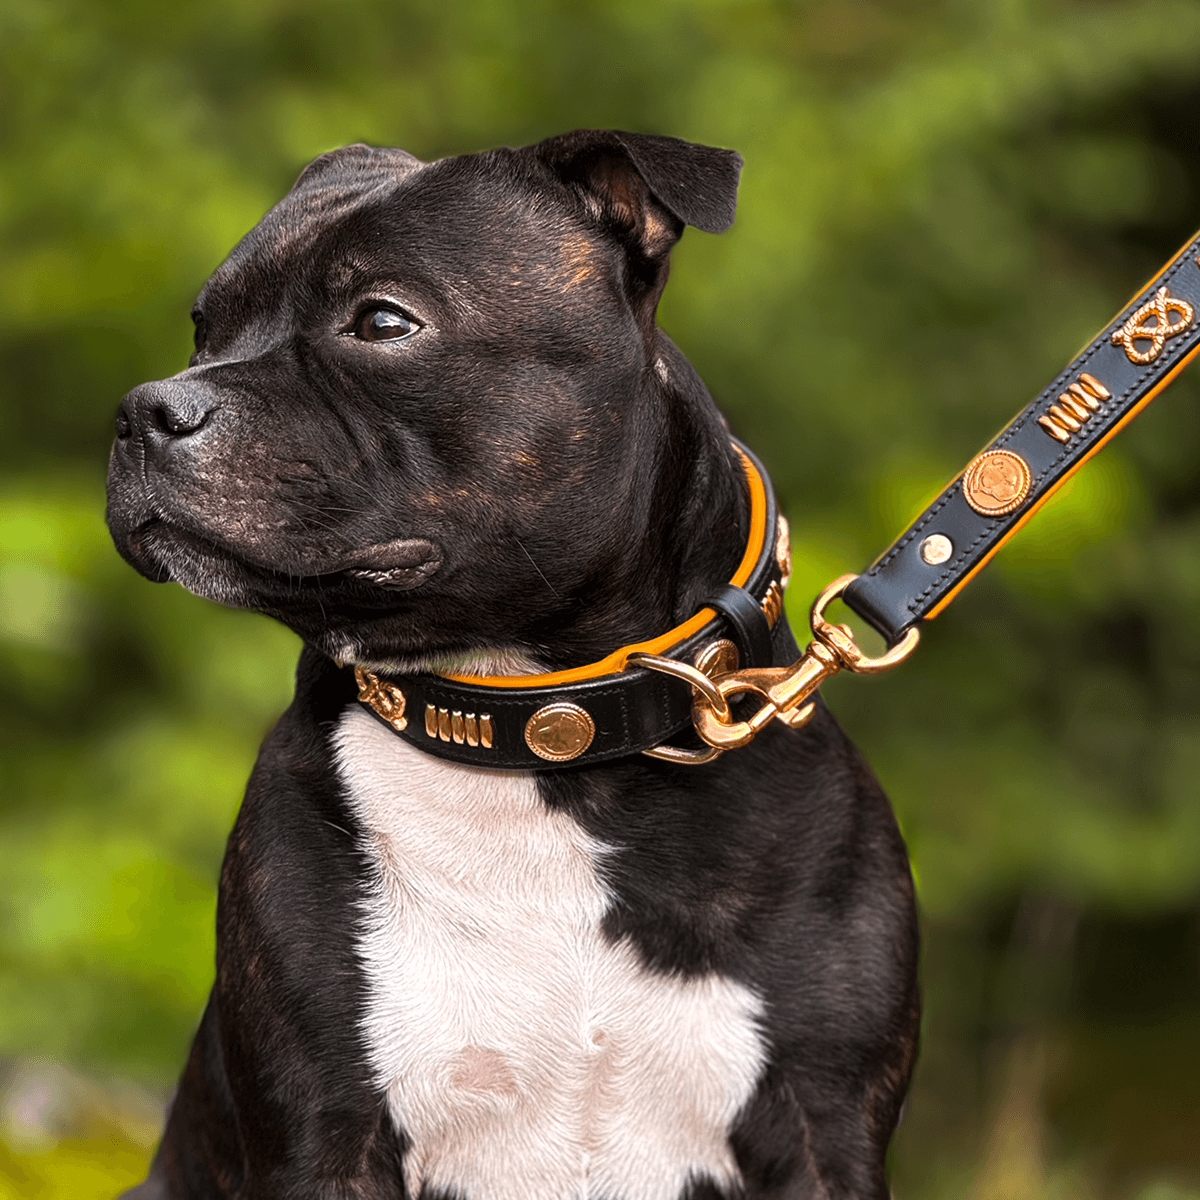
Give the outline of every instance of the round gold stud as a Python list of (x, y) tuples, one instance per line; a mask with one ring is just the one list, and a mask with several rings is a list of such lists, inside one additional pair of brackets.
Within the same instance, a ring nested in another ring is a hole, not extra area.
[(557, 702), (543, 707), (530, 718), (525, 727), (525, 739), (532, 752), (547, 761), (569, 761), (583, 754), (591, 743), (595, 733), (595, 724), (589, 713), (578, 705), (566, 702)]
[(986, 517), (1003, 516), (1020, 508), (1028, 497), (1032, 486), (1032, 474), (1028, 465), (1020, 455), (1007, 450), (991, 450), (978, 455), (965, 470), (962, 483), (964, 498), (973, 510)]
[(952, 556), (954, 547), (950, 538), (943, 534), (936, 533), (927, 537), (921, 544), (920, 553), (924, 562), (930, 565), (938, 565), (945, 562)]

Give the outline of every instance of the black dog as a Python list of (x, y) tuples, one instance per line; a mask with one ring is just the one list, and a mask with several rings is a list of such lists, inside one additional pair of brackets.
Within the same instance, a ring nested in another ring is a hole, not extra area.
[[(915, 914), (905, 850), (883, 793), (825, 710), (798, 731), (774, 723), (751, 745), (700, 767), (658, 761), (635, 751), (688, 713), (691, 687), (656, 670), (569, 672), (684, 625), (664, 653), (687, 658), (717, 625), (759, 663), (795, 656), (779, 607), (774, 517), (699, 378), (654, 322), (671, 248), (687, 224), (719, 232), (733, 221), (739, 156), (666, 138), (583, 131), (537, 144), (424, 164), (402, 151), (353, 147), (319, 158), (214, 275), (195, 308), (196, 352), (186, 372), (133, 390), (119, 410), (108, 518), (118, 549), (142, 574), (281, 619), (305, 639), (294, 702), (265, 743), (228, 847), (220, 889), (217, 979), (142, 1197), (674, 1200), (678, 1197), (887, 1197), (883, 1162), (911, 1071), (917, 1026)], [(505, 691), (519, 672), (561, 673)]]

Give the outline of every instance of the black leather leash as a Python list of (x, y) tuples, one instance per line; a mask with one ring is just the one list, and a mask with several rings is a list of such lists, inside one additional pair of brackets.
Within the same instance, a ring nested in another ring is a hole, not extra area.
[(1200, 348), (1200, 239), (1194, 238), (1100, 335), (1093, 340), (1026, 409), (1021, 412), (883, 555), (844, 590), (843, 601), (894, 644), (908, 629), (939, 614), (1065, 480), (1097, 452), (1185, 368)]
[[(813, 639), (800, 658), (782, 607), (790, 566), (786, 531), (763, 467), (739, 444), (753, 501), (750, 543), (738, 573), (692, 620), (651, 642), (623, 648), (598, 664), (552, 675), (511, 680), (448, 679), (427, 674), (388, 681), (358, 668), (359, 700), (396, 732), (424, 750), (455, 761), (488, 767), (531, 769), (604, 761), (641, 752), (676, 762), (702, 763), (750, 742), (773, 719), (795, 729), (810, 718), (820, 684), (843, 669), (866, 675), (888, 670), (905, 660), (917, 645), (920, 624), (937, 616), (1053, 493), (1161, 392), (1200, 351), (1200, 235), (1187, 244), (1097, 337), (991, 442), (865, 573), (838, 578), (817, 598), (810, 617)], [(860, 650), (849, 627), (827, 621), (825, 610), (838, 597), (885, 637), (889, 649), (875, 658)], [(706, 747), (697, 751), (665, 744), (691, 725)], [(730, 702), (750, 695), (761, 701), (752, 717), (736, 718)]]

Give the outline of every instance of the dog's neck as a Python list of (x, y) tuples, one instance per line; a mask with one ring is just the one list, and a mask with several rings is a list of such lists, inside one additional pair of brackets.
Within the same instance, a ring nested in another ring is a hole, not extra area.
[(704, 607), (705, 600), (730, 580), (746, 549), (750, 504), (744, 471), (724, 423), (700, 379), (685, 358), (663, 336), (635, 419), (657, 449), (651, 457), (644, 442), (629, 453), (622, 496), (613, 498), (611, 528), (623, 531), (593, 572), (594, 584), (585, 594), (564, 596), (559, 610), (506, 643), (381, 660), (365, 655), (348, 655), (356, 666), (391, 675), (424, 674), (478, 677), (528, 675), (582, 666), (599, 660), (620, 647), (664, 634)]
[(632, 455), (626, 507), (612, 514), (626, 531), (620, 553), (597, 592), (587, 598), (585, 610), (576, 613), (569, 635), (578, 640), (571, 661), (554, 662), (554, 669), (595, 660), (626, 644), (658, 636), (703, 608), (705, 600), (730, 580), (747, 547), (750, 505), (745, 472), (722, 418), (695, 370), (665, 337), (661, 337), (640, 419), (653, 435), (657, 453), (651, 459), (643, 445)]

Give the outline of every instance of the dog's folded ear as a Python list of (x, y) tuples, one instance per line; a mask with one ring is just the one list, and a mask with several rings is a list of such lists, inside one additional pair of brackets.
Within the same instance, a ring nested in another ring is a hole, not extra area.
[(713, 233), (725, 232), (733, 222), (742, 158), (737, 152), (694, 144), (675, 138), (614, 131), (581, 130), (542, 142), (532, 149), (569, 185), (581, 193), (587, 207), (650, 260), (661, 259), (681, 235), (685, 224)]

